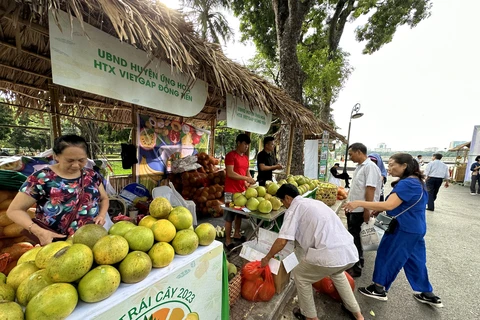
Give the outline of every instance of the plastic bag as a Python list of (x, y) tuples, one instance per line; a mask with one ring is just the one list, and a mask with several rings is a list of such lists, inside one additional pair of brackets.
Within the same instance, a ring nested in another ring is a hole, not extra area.
[(371, 217), (368, 223), (362, 223), (361, 227), (360, 228), (360, 238), (362, 247), (364, 251), (376, 251), (378, 248), (381, 238), (377, 231), (377, 228), (375, 228), (375, 219)]
[[(330, 277), (326, 277), (313, 284), (312, 285), (317, 292), (325, 293), (329, 295), (334, 299), (341, 302), (341, 298), (336, 289), (331, 278)], [(346, 272), (344, 272), (347, 278), (352, 289), (353, 292), (355, 288), (355, 282), (353, 278)]]
[(275, 293), (275, 287), (272, 274), (268, 265), (262, 269), (260, 261), (254, 261), (246, 264), (242, 269), (242, 279), (241, 294), (243, 298), (249, 301), (261, 301), (265, 302), (270, 301)]

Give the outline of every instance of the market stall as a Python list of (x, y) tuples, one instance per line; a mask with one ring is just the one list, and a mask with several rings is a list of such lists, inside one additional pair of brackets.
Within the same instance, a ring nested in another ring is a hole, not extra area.
[[(191, 25), (185, 22), (181, 14), (155, 2), (115, 3), (103, 0), (63, 1), (17, 1), (13, 7), (10, 1), (0, 0), (2, 36), (0, 43), (0, 88), (6, 100), (0, 104), (21, 111), (48, 114), (53, 139), (62, 133), (62, 119), (74, 118), (112, 124), (118, 128), (133, 127), (131, 144), (142, 147), (137, 150), (140, 164), (133, 167), (130, 183), (142, 179), (152, 182), (149, 187), (155, 187), (176, 159), (202, 152), (213, 153), (213, 137), (219, 108), (225, 109), (231, 126), (253, 131), (249, 126), (260, 126), (269, 128), (272, 115), (293, 124), (317, 133), (324, 129), (334, 132), (329, 126), (316, 120), (312, 112), (290, 99), (286, 93), (225, 57), (216, 45), (207, 43), (197, 38)], [(146, 296), (141, 291), (150, 280), (162, 286), (178, 280), (174, 274), (189, 265), (190, 280), (191, 292), (200, 286), (199, 273), (207, 271), (206, 263), (200, 263), (219, 250), (217, 242), (211, 250), (206, 247), (185, 259), (179, 258), (168, 268), (156, 270), (145, 280), (135, 285), (122, 285), (114, 296), (119, 297), (129, 296), (136, 300)], [(129, 318), (144, 309), (142, 302), (137, 306), (117, 304), (115, 299), (109, 298), (98, 304), (80, 304), (74, 315), (85, 318), (103, 305), (111, 308), (103, 311), (119, 312), (119, 318), (126, 314)], [(213, 306), (216, 316), (227, 319), (229, 310), (225, 306), (225, 277), (218, 279), (219, 263), (225, 268), (225, 260), (216, 255), (214, 261), (216, 285), (223, 281), (222, 305), (218, 296)], [(183, 305), (190, 311), (198, 310), (212, 303), (209, 295), (199, 294), (193, 306)], [(148, 307), (153, 306), (154, 293), (149, 291)], [(191, 272), (197, 260), (202, 267)]]

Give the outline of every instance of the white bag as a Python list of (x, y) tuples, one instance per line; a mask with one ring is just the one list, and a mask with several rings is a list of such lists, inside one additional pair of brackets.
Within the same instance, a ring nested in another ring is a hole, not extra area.
[(374, 225), (375, 222), (375, 218), (371, 217), (368, 223), (364, 222), (361, 226), (360, 234), (361, 244), (364, 251), (376, 251), (382, 238), (384, 234), (384, 230), (379, 228)]

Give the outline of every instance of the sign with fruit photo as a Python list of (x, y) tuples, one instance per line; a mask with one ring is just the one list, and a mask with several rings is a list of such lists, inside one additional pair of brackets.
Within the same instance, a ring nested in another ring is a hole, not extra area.
[(208, 147), (210, 131), (194, 127), (186, 123), (181, 123), (175, 120), (167, 120), (148, 115), (139, 114), (138, 125), (139, 164), (139, 182), (150, 189), (157, 185), (162, 175), (170, 171), (171, 167), (172, 161), (196, 154), (202, 151), (206, 151)]

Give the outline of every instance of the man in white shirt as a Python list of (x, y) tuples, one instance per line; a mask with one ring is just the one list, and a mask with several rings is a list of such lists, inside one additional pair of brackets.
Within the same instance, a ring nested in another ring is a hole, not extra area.
[(333, 210), (320, 201), (301, 197), (296, 187), (290, 184), (284, 184), (279, 189), (276, 194), (287, 209), (284, 216), (284, 221), (278, 237), (272, 246), (269, 252), (261, 261), (263, 268), (279, 252), (283, 249), (289, 240), (296, 240), (297, 245), (295, 250), (299, 263), (292, 271), (297, 291), (300, 309), (296, 308), (292, 311), (297, 319), (318, 319), (313, 295), (312, 284), (327, 276), (331, 278), (343, 302), (344, 306), (355, 319), (364, 319), (344, 272), (351, 267), (358, 261), (358, 253), (353, 242), (353, 239)]
[[(380, 169), (367, 155), (367, 150), (366, 146), (360, 143), (355, 143), (349, 146), (348, 153), (351, 160), (358, 164), (354, 172), (350, 190), (348, 196), (348, 202), (358, 200), (379, 202), (382, 189), (383, 181)], [(360, 238), (361, 225), (365, 222), (369, 221), (371, 213), (370, 210), (360, 207), (351, 212), (346, 212), (348, 230), (354, 238), (354, 243), (358, 250), (359, 260), (348, 272), (352, 277), (360, 277), (362, 272), (362, 268), (364, 264), (363, 251)]]
[(441, 186), (443, 181), (445, 180), (445, 188), (449, 188), (449, 179), (450, 179), (448, 166), (444, 164), (441, 160), (443, 155), (439, 153), (435, 153), (432, 157), (432, 161), (427, 164), (426, 168), (424, 173), (426, 177), (426, 185), (429, 196), (428, 202), (426, 210), (430, 211), (434, 211), (434, 201), (436, 200), (438, 192)]

